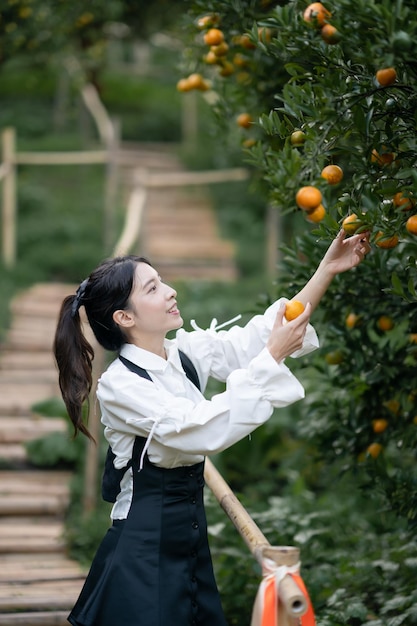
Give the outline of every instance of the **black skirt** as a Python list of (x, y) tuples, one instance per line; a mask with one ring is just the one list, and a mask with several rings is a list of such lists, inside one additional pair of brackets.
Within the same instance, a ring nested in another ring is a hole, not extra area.
[(207, 526), (203, 499), (204, 463), (172, 469), (165, 469), (153, 466), (146, 455), (143, 469), (138, 472), (138, 458), (132, 459), (133, 483), (133, 499), (127, 519), (114, 521), (99, 547), (80, 595), (67, 620), (74, 626), (226, 626), (213, 571), (207, 536)]

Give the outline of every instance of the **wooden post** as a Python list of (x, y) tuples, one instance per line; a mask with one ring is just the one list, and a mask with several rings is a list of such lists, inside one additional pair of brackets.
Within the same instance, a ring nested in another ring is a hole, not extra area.
[(3, 261), (7, 267), (11, 267), (15, 264), (16, 258), (16, 160), (15, 155), (16, 151), (15, 144), (15, 129), (10, 127), (4, 130), (2, 134), (2, 156), (5, 173), (3, 182), (2, 205), (2, 249)]
[(278, 248), (279, 244), (279, 239), (280, 219), (277, 207), (268, 204), (267, 208), (266, 223), (266, 232), (267, 244), (266, 251), (267, 255), (266, 262), (266, 267), (268, 275), (271, 278), (275, 277), (277, 272), (277, 267), (279, 259), (279, 252)]
[[(211, 462), (206, 457), (204, 478), (207, 485), (211, 490), (257, 561), (262, 565), (264, 558), (270, 559), (278, 566), (284, 565), (290, 567), (296, 565), (299, 561), (299, 549), (292, 546), (271, 546), (268, 541), (249, 514), (237, 498), (229, 486)], [(278, 606), (280, 621), (280, 626), (297, 626), (299, 618), (307, 611), (307, 603), (305, 598), (291, 576), (285, 575), (279, 584), (278, 591), (280, 602)], [(255, 602), (252, 626), (259, 626), (260, 601)]]
[(105, 253), (108, 254), (111, 247), (114, 243), (115, 221), (115, 207), (117, 199), (118, 181), (118, 153), (120, 146), (120, 119), (112, 119), (112, 131), (107, 139), (107, 147), (108, 157), (106, 171), (104, 209), (103, 240)]

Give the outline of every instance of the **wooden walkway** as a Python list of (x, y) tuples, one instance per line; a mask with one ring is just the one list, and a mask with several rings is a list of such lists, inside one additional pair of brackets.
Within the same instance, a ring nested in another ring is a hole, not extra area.
[[(52, 344), (58, 312), (63, 298), (74, 291), (74, 286), (58, 284), (38, 284), (16, 296), (11, 305), (11, 325), (0, 351), (0, 626), (64, 626), (68, 624), (66, 618), (78, 595), (85, 578), (85, 571), (68, 556), (64, 537), (65, 515), (69, 502), (71, 473), (67, 471), (35, 469), (28, 461), (25, 442), (56, 432), (67, 432), (67, 425), (62, 418), (46, 418), (36, 414), (32, 408), (35, 403), (59, 396), (56, 370), (52, 354)], [(177, 189), (151, 190), (148, 200), (144, 226), (147, 254), (167, 281), (205, 280), (226, 281), (236, 279), (235, 251), (232, 243), (221, 239), (213, 210), (203, 190)], [(123, 172), (126, 181), (138, 165), (163, 172), (180, 170), (176, 157), (153, 150), (136, 150), (131, 169), (124, 167)]]
[(34, 413), (30, 407), (36, 403), (58, 395), (57, 376), (51, 349), (58, 310), (63, 297), (73, 288), (66, 285), (44, 285), (40, 284), (17, 296), (12, 304), (12, 319), (11, 326), (0, 352), (0, 596), (0, 626), (63, 626), (68, 623), (66, 617), (80, 590), (85, 575), (78, 563), (68, 558), (64, 536), (64, 519), (69, 500), (69, 489), (71, 474), (67, 471), (36, 469), (28, 463), (25, 442), (56, 432), (67, 432), (67, 425), (62, 418), (46, 418)]

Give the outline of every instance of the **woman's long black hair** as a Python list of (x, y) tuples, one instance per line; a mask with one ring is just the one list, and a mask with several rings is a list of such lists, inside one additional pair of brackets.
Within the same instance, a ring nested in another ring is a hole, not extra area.
[(59, 386), (71, 421), (74, 427), (74, 437), (80, 432), (93, 439), (82, 418), (83, 406), (88, 400), (92, 384), (92, 364), (94, 357), (94, 350), (85, 335), (79, 311), (80, 306), (84, 306), (89, 325), (98, 343), (105, 349), (111, 351), (119, 351), (126, 338), (120, 328), (113, 320), (113, 314), (116, 310), (129, 308), (129, 300), (134, 284), (136, 266), (141, 262), (150, 265), (149, 261), (143, 257), (129, 255), (105, 260), (82, 282), (75, 295), (67, 296), (62, 303), (53, 344), (53, 350), (59, 373)]

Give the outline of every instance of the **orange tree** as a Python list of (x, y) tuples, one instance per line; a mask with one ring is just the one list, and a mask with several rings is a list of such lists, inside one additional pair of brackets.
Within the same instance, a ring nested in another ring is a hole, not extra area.
[[(414, 53), (417, 25), (414, 0), (341, 0), (310, 4), (306, 1), (194, 0), (186, 21), (189, 35), (182, 72), (202, 75), (204, 91), (211, 90), (210, 102), (223, 135), (242, 146), (244, 159), (253, 166), (254, 178), (278, 212), (293, 217), (297, 235), (285, 249), (278, 285), (292, 296), (309, 276), (332, 238), (342, 226), (350, 234), (358, 230), (370, 230), (373, 250), (361, 266), (335, 280), (314, 320), (324, 344), (305, 383), (308, 389), (299, 430), (315, 447), (314, 451), (326, 467), (349, 470), (368, 495), (382, 494), (384, 505), (411, 529), (417, 525), (417, 475), (416, 454), (417, 432), (417, 301), (416, 286), (417, 158), (416, 125), (417, 96), (417, 64)], [(296, 202), (300, 188), (314, 187), (303, 194), (304, 202)], [(338, 623), (361, 624), (340, 619)]]

